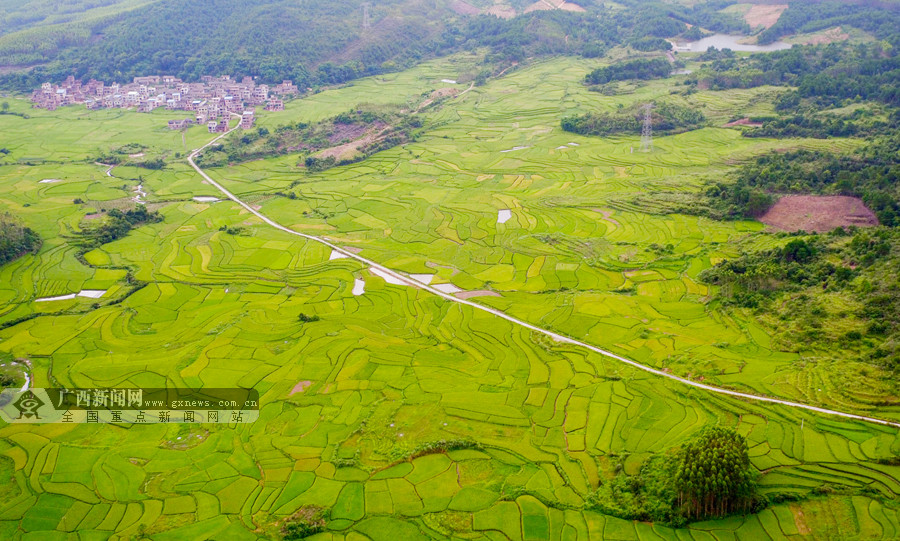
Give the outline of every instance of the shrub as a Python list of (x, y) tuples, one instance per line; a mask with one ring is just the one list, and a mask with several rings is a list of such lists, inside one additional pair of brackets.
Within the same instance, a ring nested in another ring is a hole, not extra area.
[(324, 508), (316, 506), (304, 506), (299, 509), (285, 521), (281, 531), (283, 539), (287, 541), (299, 540), (320, 533), (325, 530), (327, 512)]

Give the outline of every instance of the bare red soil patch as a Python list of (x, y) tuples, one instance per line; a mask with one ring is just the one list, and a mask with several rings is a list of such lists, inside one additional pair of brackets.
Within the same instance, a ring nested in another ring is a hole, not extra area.
[(334, 144), (341, 143), (345, 141), (351, 141), (359, 138), (374, 129), (379, 131), (384, 129), (387, 125), (379, 120), (371, 124), (354, 123), (350, 124), (335, 123), (333, 132), (328, 137), (329, 143)]
[(809, 44), (814, 45), (835, 43), (845, 41), (850, 38), (849, 34), (843, 31), (841, 27), (836, 27), (814, 34), (799, 42), (801, 44)]
[(841, 226), (849, 226), (868, 227), (878, 225), (878, 220), (872, 211), (866, 207), (860, 199), (846, 196), (797, 196), (784, 196), (764, 215), (760, 218), (761, 222), (784, 231), (793, 231), (826, 232)]
[(744, 16), (745, 20), (751, 28), (755, 28), (761, 26), (767, 29), (774, 25), (778, 20), (782, 14), (789, 6), (785, 4), (779, 4), (777, 5), (754, 5)]
[(478, 8), (461, 0), (453, 0), (450, 4), (451, 9), (458, 14), (463, 15), (476, 15), (482, 11)]
[(586, 12), (586, 10), (581, 6), (577, 4), (569, 2), (562, 2), (557, 8), (565, 11), (578, 12)]
[(741, 118), (743, 119), (736, 120), (728, 123), (723, 126), (725, 127), (744, 126), (755, 127), (761, 127), (763, 124), (759, 122), (754, 122), (747, 118)]
[(307, 380), (308, 381), (301, 381), (296, 384), (292, 389), (290, 395), (293, 395), (297, 393), (303, 393), (306, 389), (312, 385), (312, 382)]

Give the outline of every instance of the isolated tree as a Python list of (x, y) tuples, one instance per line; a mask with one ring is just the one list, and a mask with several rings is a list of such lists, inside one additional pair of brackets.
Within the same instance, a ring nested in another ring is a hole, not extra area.
[(10, 106), (8, 102), (4, 101), (5, 102), (0, 103), (0, 111), (1, 109), (3, 113), (9, 112), (8, 111), (10, 108)]
[(755, 477), (751, 469), (746, 440), (732, 429), (721, 427), (707, 427), (695, 439), (685, 444), (681, 449), (674, 480), (679, 505), (687, 516), (695, 518), (718, 516), (750, 509), (755, 499)]

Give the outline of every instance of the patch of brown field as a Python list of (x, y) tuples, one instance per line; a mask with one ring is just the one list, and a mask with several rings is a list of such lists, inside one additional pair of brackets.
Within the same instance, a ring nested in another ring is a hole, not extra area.
[(612, 211), (596, 208), (595, 207), (594, 211), (602, 214), (603, 219), (617, 226), (621, 226), (621, 224), (613, 218), (611, 217)]
[(84, 220), (95, 220), (99, 219), (103, 217), (103, 213), (94, 213), (92, 214), (88, 214), (83, 217)]
[(481, 10), (478, 8), (461, 0), (453, 0), (450, 4), (450, 8), (456, 13), (462, 15), (477, 15), (481, 13)]
[(790, 509), (793, 515), (795, 525), (800, 535), (807, 535), (811, 533), (811, 529), (809, 527), (806, 523), (804, 514), (802, 510), (799, 506), (795, 505), (791, 505)]
[(340, 160), (343, 156), (357, 152), (360, 148), (375, 142), (382, 132), (369, 131), (366, 135), (356, 140), (320, 151), (316, 156), (320, 158), (334, 157), (336, 160)]
[(558, 8), (565, 11), (578, 12), (586, 12), (586, 10), (580, 5), (568, 2), (564, 2), (558, 6)]
[(289, 395), (291, 396), (297, 393), (302, 393), (313, 384), (311, 381), (305, 380), (307, 381), (301, 381), (296, 384), (292, 389)]
[(775, 5), (753, 5), (749, 11), (744, 15), (744, 19), (751, 28), (755, 28), (761, 26), (767, 29), (774, 25), (789, 6), (785, 4), (779, 4)]
[(336, 144), (346, 140), (352, 141), (362, 136), (373, 127), (380, 129), (386, 125), (380, 122), (377, 122), (371, 125), (360, 123), (346, 124), (336, 123), (333, 127), (334, 131), (328, 136), (328, 141), (332, 144)]
[(532, 4), (525, 8), (524, 13), (529, 13), (534, 11), (545, 10), (551, 10), (556, 8), (556, 5), (551, 4), (544, 0), (539, 0), (533, 4)]
[(455, 88), (441, 88), (432, 92), (430, 96), (433, 99), (437, 99), (445, 97), (454, 96), (458, 94), (459, 90)]
[(747, 118), (743, 118), (726, 124), (722, 127), (748, 126), (751, 127), (761, 127), (763, 124), (759, 122), (754, 122)]
[(435, 91), (431, 93), (430, 97), (421, 103), (416, 109), (413, 113), (417, 113), (421, 110), (433, 104), (436, 100), (445, 97), (458, 95), (459, 91), (458, 89), (450, 88), (442, 88)]
[(516, 16), (516, 12), (514, 8), (508, 5), (503, 4), (499, 5), (495, 5), (487, 9), (485, 13), (491, 15), (501, 18), (506, 19), (514, 18)]
[(485, 290), (475, 290), (473, 291), (467, 291), (459, 292), (455, 294), (456, 297), (462, 299), (467, 299), (473, 297), (483, 296), (502, 297), (499, 293), (493, 291)]
[(827, 44), (845, 41), (850, 38), (849, 34), (843, 31), (841, 27), (835, 27), (808, 37), (797, 43), (808, 45), (812, 45)]
[(879, 225), (875, 214), (858, 198), (845, 196), (816, 196), (796, 195), (782, 197), (767, 213), (760, 218), (761, 222), (783, 231), (794, 231), (827, 232), (841, 226), (869, 227)]

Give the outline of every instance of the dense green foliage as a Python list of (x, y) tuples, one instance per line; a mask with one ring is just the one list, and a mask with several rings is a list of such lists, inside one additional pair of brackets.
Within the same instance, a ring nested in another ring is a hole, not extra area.
[(776, 202), (776, 198), (771, 194), (759, 188), (749, 186), (744, 182), (715, 182), (709, 186), (704, 194), (711, 205), (707, 208), (703, 207), (697, 208), (698, 212), (710, 215), (715, 218), (755, 218), (761, 216)]
[(12, 215), (8, 213), (2, 213), (0, 216), (0, 266), (29, 252), (35, 253), (40, 249), (42, 242), (38, 234), (31, 229), (22, 225), (21, 222)]
[(300, 540), (324, 531), (326, 524), (327, 511), (323, 508), (315, 506), (304, 506), (286, 520), (281, 530), (282, 536), (285, 541), (291, 541)]
[(848, 47), (842, 44), (833, 44), (825, 46), (795, 46), (790, 49), (763, 54), (739, 57), (729, 50), (709, 50), (700, 58), (711, 62), (695, 76), (712, 89), (748, 88), (765, 85), (797, 86), (797, 90), (787, 93), (778, 104), (780, 110), (796, 109), (804, 101), (821, 107), (834, 105), (848, 99), (872, 100), (895, 106), (900, 105), (900, 60), (894, 47), (880, 43)]
[(654, 455), (645, 461), (636, 475), (625, 475), (621, 462), (617, 466), (617, 475), (601, 485), (591, 498), (591, 506), (607, 514), (630, 520), (651, 521), (674, 525), (682, 525), (692, 519), (724, 516), (732, 513), (753, 511), (758, 505), (754, 474), (751, 468), (746, 440), (731, 428), (707, 427), (680, 448), (661, 455)]
[(648, 52), (653, 51), (667, 51), (672, 49), (672, 43), (664, 38), (652, 37), (647, 37), (638, 39), (630, 43), (630, 46), (636, 50)]
[(723, 516), (732, 513), (750, 511), (755, 501), (755, 481), (748, 454), (748, 448), (745, 438), (730, 428), (714, 426), (703, 429), (698, 437), (681, 448), (673, 482), (677, 492), (679, 505), (689, 518), (697, 518)]
[[(561, 126), (565, 131), (585, 135), (640, 134), (642, 129), (644, 114), (641, 107), (633, 107), (614, 113), (587, 113), (582, 115), (564, 118), (561, 122)], [(706, 119), (702, 112), (689, 108), (668, 103), (655, 104), (651, 114), (654, 132), (662, 134), (673, 134), (696, 129), (702, 126)]]
[[(665, 8), (669, 17), (682, 22), (692, 24), (692, 28), (686, 31), (684, 37), (689, 40), (700, 39), (706, 34), (701, 29), (707, 29), (712, 31), (733, 34), (749, 34), (751, 29), (743, 18), (732, 13), (723, 13), (721, 10), (737, 2), (733, 0), (709, 0), (702, 2), (695, 2), (689, 7), (679, 5), (674, 3), (666, 4)], [(640, 0), (631, 0), (635, 2)]]
[[(844, 343), (869, 360), (893, 371), (900, 369), (900, 289), (895, 271), (900, 263), (900, 233), (895, 229), (849, 232), (839, 229), (830, 235), (805, 238), (793, 238), (782, 247), (745, 254), (737, 258), (726, 260), (700, 274), (701, 280), (720, 286), (719, 293), (729, 304), (754, 309), (762, 313), (776, 313), (778, 320), (785, 323), (790, 321), (793, 327), (786, 330), (780, 338), (791, 346), (821, 343)], [(859, 307), (851, 314), (830, 312), (817, 297), (824, 292), (847, 297)], [(851, 316), (859, 321), (858, 329), (848, 331), (839, 324)]]
[(836, 26), (851, 26), (873, 33), (876, 37), (898, 39), (896, 31), (900, 24), (900, 14), (895, 7), (881, 2), (880, 7), (888, 9), (875, 9), (866, 2), (855, 3), (830, 0), (822, 2), (810, 2), (798, 1), (790, 2), (788, 8), (774, 25), (760, 34), (757, 41), (762, 44), (768, 44), (790, 34), (814, 32)]
[(598, 68), (587, 75), (584, 80), (589, 84), (605, 84), (610, 82), (633, 79), (644, 80), (654, 79), (667, 77), (671, 72), (673, 66), (666, 58), (639, 59), (641, 58), (622, 62), (609, 66)]
[(602, 483), (590, 498), (590, 505), (603, 513), (630, 520), (650, 521), (674, 525), (683, 525), (685, 521), (676, 508), (677, 493), (673, 484), (676, 462), (675, 453), (653, 456), (644, 462), (636, 475), (627, 475), (619, 462), (616, 467), (617, 475), (611, 479)]
[(707, 191), (707, 195), (717, 202), (716, 206), (723, 209), (726, 217), (761, 216), (774, 202), (773, 194), (795, 193), (800, 194), (836, 194), (860, 197), (876, 215), (880, 223), (887, 226), (900, 226), (900, 137), (895, 136), (880, 139), (850, 155), (837, 155), (828, 152), (801, 150), (782, 153), (771, 153), (757, 158), (739, 169), (734, 183), (716, 182)]
[(817, 138), (848, 137), (867, 137), (887, 132), (891, 127), (890, 123), (875, 117), (871, 111), (864, 109), (859, 109), (847, 117), (832, 115), (797, 114), (773, 118), (764, 118), (761, 127), (747, 129), (742, 133), (746, 137), (786, 138), (799, 137)]
[(149, 223), (162, 222), (162, 216), (157, 212), (151, 212), (143, 205), (139, 205), (133, 209), (124, 212), (114, 209), (108, 212), (107, 217), (100, 225), (83, 231), (80, 236), (80, 244), (86, 248), (94, 248), (121, 238), (128, 234), (134, 228)]
[(614, 45), (636, 43), (640, 47), (666, 47), (657, 39), (683, 34), (688, 23), (729, 32), (746, 26), (733, 17), (716, 13), (718, 5), (699, 5), (691, 9), (670, 6), (660, 2), (636, 2), (627, 10), (586, 2), (587, 14), (557, 10), (535, 11), (508, 20), (490, 16), (459, 17), (442, 1), (387, 0), (372, 8), (373, 27), (367, 32), (361, 31), (362, 0), (339, 0), (331, 2), (297, 2), (289, 0), (208, 0), (186, 3), (176, 0), (158, 0), (146, 6), (70, 26), (29, 29), (9, 35), (7, 47), (0, 39), (0, 64), (19, 66), (39, 64), (34, 70), (13, 71), (0, 77), (0, 86), (28, 91), (47, 80), (58, 81), (72, 74), (81, 79), (92, 77), (113, 81), (154, 73), (167, 73), (193, 81), (206, 74), (252, 75), (273, 83), (289, 77), (302, 87), (339, 83), (408, 66), (426, 57), (489, 46), (495, 59), (518, 61), (534, 55), (579, 54), (595, 57)]
[(27, 27), (58, 25), (74, 22), (101, 15), (117, 13), (142, 2), (139, 0), (33, 0), (29, 1), (15, 0), (0, 0), (0, 36), (18, 31)]

